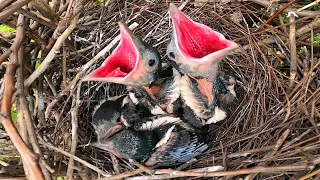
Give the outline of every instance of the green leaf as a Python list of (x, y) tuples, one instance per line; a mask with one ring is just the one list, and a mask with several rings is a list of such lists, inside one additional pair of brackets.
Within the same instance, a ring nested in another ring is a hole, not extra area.
[(67, 177), (59, 176), (58, 175), (57, 180), (65, 180), (66, 178)]
[(0, 33), (11, 34), (16, 32), (16, 30), (6, 25), (2, 25), (4, 24), (0, 25)]
[(12, 121), (16, 122), (18, 117), (17, 116), (16, 107), (14, 104), (11, 108), (11, 115)]
[(18, 118), (17, 115), (17, 113), (13, 113), (11, 114), (12, 118), (12, 121), (16, 122)]
[(313, 40), (313, 44), (317, 46), (320, 45), (320, 33), (319, 33), (315, 35), (314, 34)]
[(11, 160), (9, 161), (13, 160), (18, 161), (22, 158), (19, 156), (14, 156), (0, 155), (0, 160), (2, 161), (6, 161)]
[(37, 69), (40, 65), (41, 64), (39, 60), (37, 60), (35, 65), (35, 69)]

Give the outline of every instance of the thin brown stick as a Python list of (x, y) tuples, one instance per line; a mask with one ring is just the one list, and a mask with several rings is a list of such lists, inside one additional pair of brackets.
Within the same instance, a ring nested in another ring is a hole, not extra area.
[(54, 29), (58, 26), (55, 24), (50, 21), (46, 21), (42, 19), (41, 19), (35, 14), (31, 11), (29, 9), (29, 11), (22, 9), (18, 11), (23, 14), (25, 16), (29, 18), (34, 20), (43, 25), (52, 28), (50, 29)]
[[(274, 150), (268, 153), (263, 157), (266, 158), (273, 156), (278, 150), (282, 145), (290, 133), (290, 131), (288, 128), (281, 136), (276, 143), (274, 147)], [(253, 180), (258, 174), (259, 173), (256, 173), (248, 175), (245, 179), (248, 180)], [(257, 165), (259, 166), (266, 166), (267, 164), (267, 162), (262, 162)]]
[(118, 160), (114, 154), (110, 153), (108, 154), (110, 155), (112, 162), (113, 166), (113, 170), (114, 169), (116, 174), (120, 174), (119, 164)]
[(304, 164), (300, 165), (290, 165), (286, 166), (268, 167), (258, 167), (245, 169), (230, 171), (224, 171), (204, 173), (185, 171), (179, 171), (171, 169), (169, 169), (157, 170), (156, 173), (162, 173), (179, 175), (179, 177), (185, 177), (189, 176), (194, 177), (209, 177), (226, 176), (239, 175), (257, 173), (269, 173), (284, 172), (301, 171), (313, 168), (313, 166), (308, 166), (307, 164)]
[(96, 180), (117, 180), (132, 176), (137, 175), (135, 174), (139, 174), (145, 172), (141, 169), (135, 169), (135, 170), (119, 174), (119, 175), (109, 177), (105, 178), (100, 178)]
[(49, 3), (47, 3), (43, 0), (33, 0), (31, 3), (33, 7), (39, 11), (42, 15), (49, 19), (53, 22), (57, 22), (58, 17), (56, 16), (55, 15), (55, 14), (52, 9), (49, 5)]
[(67, 46), (65, 42), (64, 42), (63, 46), (62, 61), (62, 80), (63, 78), (62, 83), (64, 89), (67, 85)]
[[(71, 120), (72, 128), (71, 132), (72, 138), (72, 142), (71, 147), (70, 154), (75, 155), (78, 142), (78, 132), (77, 134), (78, 126), (78, 110), (79, 108), (81, 83), (80, 83), (77, 88), (77, 92), (76, 95), (74, 95), (72, 103), (71, 112)], [(73, 177), (74, 161), (72, 157), (70, 157), (67, 172), (67, 176), (69, 179), (73, 179)]]
[[(180, 177), (179, 175), (169, 174), (160, 174), (162, 175), (145, 176), (140, 176), (128, 178), (125, 179), (127, 180), (155, 180), (166, 179), (170, 179)], [(201, 172), (206, 173), (220, 171), (224, 170), (225, 169), (221, 166), (210, 166), (212, 167), (207, 167), (195, 169), (189, 170), (192, 172)]]
[[(320, 13), (320, 12), (314, 11), (306, 11), (298, 12), (297, 9), (293, 8), (287, 8), (283, 11), (285, 12), (289, 12), (292, 11), (298, 15), (302, 17), (306, 16), (319, 15)], [(256, 3), (266, 7), (268, 7), (269, 3), (269, 1), (267, 0), (246, 0), (248, 1)], [(284, 7), (285, 6), (281, 5), (279, 7), (280, 9)]]
[[(17, 110), (18, 110), (18, 118), (17, 120), (19, 129), (18, 130), (21, 137), (24, 142), (28, 145), (29, 145), (28, 140), (28, 136), (27, 131), (26, 124), (23, 118), (23, 111), (19, 109), (23, 109), (22, 108), (21, 104)], [(30, 179), (30, 175), (28, 169), (28, 168), (25, 161), (22, 158), (22, 163), (24, 171), (26, 178), (27, 176), (29, 180)]]
[(137, 167), (150, 175), (153, 175), (154, 174), (153, 170), (152, 170), (136, 161), (132, 159), (128, 160), (134, 165), (137, 166)]
[(0, 56), (0, 65), (7, 60), (7, 59), (11, 53), (12, 51), (13, 50), (9, 49), (7, 51)]
[(45, 142), (41, 139), (40, 138), (39, 143), (47, 147), (48, 148), (60, 153), (70, 158), (72, 158), (85, 166), (105, 176), (109, 176), (112, 174), (107, 173), (104, 171), (93, 165), (89, 163), (84, 160), (83, 160), (76, 156), (69, 153), (58, 148), (54, 146), (50, 143)]
[[(157, 170), (156, 169), (155, 174), (166, 174), (173, 175), (177, 177), (188, 177), (186, 176), (195, 177), (209, 177), (226, 176), (230, 176), (247, 174), (262, 173), (266, 173), (287, 172), (302, 171), (312, 169), (315, 167), (313, 165), (303, 164), (300, 165), (289, 165), (285, 166), (269, 167), (259, 167), (229, 171), (209, 172), (199, 172), (185, 171), (181, 171), (170, 169), (163, 169)], [(132, 176), (141, 172), (143, 170), (140, 170), (140, 172), (135, 170), (130, 172), (106, 178), (102, 178), (98, 180), (110, 180), (121, 179), (127, 177)]]
[(17, 11), (25, 5), (26, 5), (32, 0), (20, 0), (14, 3), (10, 6), (1, 12), (0, 13), (0, 21), (2, 21), (7, 18), (11, 16), (11, 15)]
[(305, 180), (310, 178), (320, 173), (320, 169), (318, 169), (314, 171), (298, 179), (301, 180)]
[[(296, 24), (291, 24), (290, 27), (289, 34), (290, 52), (291, 56), (289, 57), (291, 58), (290, 65), (290, 73), (289, 86), (290, 90), (291, 90), (293, 86), (294, 80), (296, 78), (297, 72), (297, 59), (296, 42)], [(288, 15), (291, 23), (295, 21), (295, 16), (294, 12), (289, 12)]]
[(320, 27), (320, 19), (319, 17), (315, 19), (315, 20), (308, 24), (304, 26), (297, 30), (297, 35), (302, 35), (307, 33), (312, 29), (319, 27)]
[(49, 67), (49, 65), (54, 58), (56, 56), (60, 49), (63, 44), (63, 43), (76, 27), (76, 24), (78, 20), (79, 16), (79, 13), (71, 22), (69, 27), (67, 28), (57, 40), (55, 44), (46, 57), (42, 62), (38, 68), (26, 79), (24, 85), (26, 86), (24, 87), (29, 87), (38, 77), (41, 74)]
[(7, 64), (7, 67), (5, 77), (5, 86), (4, 93), (1, 106), (1, 112), (0, 119), (7, 133), (9, 134), (10, 138), (28, 167), (30, 175), (33, 179), (40, 179), (40, 180), (44, 178), (39, 165), (37, 158), (28, 148), (18, 133), (15, 127), (12, 122), (11, 117), (11, 105), (12, 107), (11, 101), (14, 89), (14, 75), (16, 71), (17, 67), (18, 59), (18, 51), (24, 37), (24, 17), (20, 14), (17, 24), (17, 28), (16, 39), (12, 46), (12, 52), (10, 55), (11, 62)]
[(0, 1), (0, 11), (1, 11), (6, 7), (15, 1), (13, 0), (4, 0)]
[(297, 137), (290, 141), (284, 144), (283, 147), (287, 147), (300, 140), (305, 136), (311, 132), (312, 130), (311, 129), (307, 129), (307, 130)]
[[(19, 54), (19, 59), (18, 57), (20, 67), (18, 70), (18, 80), (19, 78), (18, 84), (18, 88), (21, 92), (19, 98), (20, 105), (21, 107), (20, 111), (23, 112), (24, 117), (23, 122), (24, 120), (26, 125), (25, 127), (27, 131), (28, 136), (28, 140), (29, 140), (32, 146), (35, 153), (36, 153), (42, 158), (43, 155), (38, 143), (36, 136), (35, 131), (32, 120), (27, 101), (23, 84), (24, 83), (23, 74), (23, 58), (25, 57), (24, 52), (24, 48), (21, 48), (24, 46), (21, 46)], [(43, 166), (41, 166), (42, 171), (45, 176), (45, 179), (48, 180), (52, 179), (50, 174), (48, 170)], [(46, 162), (42, 159), (40, 160), (41, 164), (46, 164)]]
[(317, 125), (315, 120), (312, 115), (311, 116), (306, 106), (303, 106), (303, 110), (308, 119), (313, 126), (315, 130), (315, 132), (319, 135), (320, 135), (320, 131)]

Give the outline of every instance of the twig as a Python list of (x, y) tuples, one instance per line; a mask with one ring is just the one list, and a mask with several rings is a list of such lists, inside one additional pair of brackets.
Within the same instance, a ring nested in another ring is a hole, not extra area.
[[(22, 138), (27, 145), (29, 145), (27, 129), (26, 121), (24, 119), (24, 114), (23, 105), (21, 102), (21, 98), (23, 97), (19, 97), (20, 100), (18, 114), (19, 132)], [(20, 65), (18, 69), (17, 70), (17, 88), (19, 89), (23, 89), (21, 83), (22, 81), (23, 83), (23, 61), (22, 63), (23, 59), (22, 59), (24, 56), (24, 47), (22, 44), (19, 50), (18, 57), (19, 65)]]
[[(168, 179), (180, 177), (179, 175), (171, 174), (161, 174), (163, 175), (146, 176), (139, 176), (130, 178), (126, 178), (126, 180), (153, 180)], [(206, 173), (220, 171), (224, 170), (225, 169), (221, 166), (210, 166), (212, 167), (208, 167), (196, 169), (190, 170), (190, 172), (202, 172)]]
[(14, 42), (12, 46), (12, 52), (10, 56), (11, 61), (7, 65), (6, 73), (5, 78), (5, 86), (4, 95), (2, 100), (1, 109), (0, 121), (1, 121), (6, 131), (20, 154), (22, 158), (26, 163), (29, 169), (30, 175), (33, 179), (40, 179), (40, 180), (44, 178), (39, 165), (37, 158), (28, 148), (18, 133), (11, 119), (11, 105), (12, 107), (11, 101), (14, 89), (14, 75), (16, 71), (17, 67), (18, 59), (18, 51), (22, 41), (24, 37), (24, 18), (21, 14), (18, 19), (17, 26), (16, 40)]
[(109, 176), (112, 174), (107, 173), (104, 171), (89, 163), (83, 160), (76, 156), (69, 153), (58, 148), (54, 146), (50, 143), (45, 142), (41, 139), (40, 138), (39, 143), (47, 147), (48, 148), (58, 152), (70, 158), (72, 158), (85, 166), (105, 176)]
[(14, 3), (10, 6), (1, 12), (0, 13), (0, 21), (2, 21), (7, 18), (11, 16), (11, 15), (17, 11), (25, 5), (26, 5), (32, 0), (20, 0)]
[(311, 166), (306, 164), (301, 164), (303, 165), (290, 165), (286, 166), (268, 167), (259, 167), (230, 171), (208, 172), (210, 173), (203, 172), (205, 173), (198, 172), (184, 171), (179, 171), (171, 169), (169, 169), (157, 170), (156, 173), (162, 173), (178, 175), (180, 177), (185, 177), (189, 176), (194, 177), (209, 177), (226, 176), (239, 175), (257, 173), (266, 173), (270, 172), (271, 173), (288, 171), (287, 172), (301, 171), (309, 169), (311, 169), (315, 166)]
[[(301, 171), (313, 169), (316, 162), (313, 162), (313, 165), (304, 164), (296, 165), (279, 166), (273, 167), (259, 167), (229, 171), (207, 172), (199, 172), (185, 171), (181, 171), (170, 169), (165, 169), (155, 170), (155, 174), (166, 174), (171, 175), (177, 177), (185, 177), (189, 176), (194, 177), (209, 177), (226, 176), (230, 176), (247, 174), (262, 173), (269, 173), (284, 172), (288, 172)], [(143, 171), (141, 170), (139, 171), (138, 170), (132, 171), (118, 175), (106, 178), (102, 178), (98, 180), (110, 180), (121, 179), (127, 177), (132, 176), (141, 172)]]
[[(274, 155), (282, 145), (287, 137), (290, 133), (290, 131), (288, 128), (281, 136), (276, 143), (274, 147), (274, 150), (266, 154), (263, 158), (263, 159), (268, 158)], [(257, 173), (253, 173), (255, 174), (251, 174), (246, 177), (245, 180), (252, 180), (259, 174)], [(267, 164), (267, 162), (261, 162), (257, 165), (260, 166), (266, 166)]]
[[(45, 113), (46, 117), (48, 117), (53, 107), (58, 101), (61, 97), (65, 95), (78, 81), (85, 75), (87, 70), (103, 56), (113, 48), (120, 40), (120, 35), (118, 35), (103, 49), (93, 58), (91, 60), (81, 67), (81, 70), (73, 79), (68, 85), (68, 86), (63, 89), (57, 96), (55, 96), (54, 100), (49, 104), (48, 105)], [(131, 30), (135, 29), (138, 25), (138, 23), (134, 23), (130, 25), (129, 28)]]
[[(289, 92), (291, 91), (293, 84), (297, 74), (297, 59), (296, 42), (296, 24), (291, 24), (290, 27), (289, 34), (290, 52), (291, 56), (289, 57), (291, 58), (290, 65), (290, 72), (289, 87), (290, 91)], [(293, 12), (289, 12), (288, 15), (291, 23), (295, 21), (295, 15)]]
[(63, 44), (62, 62), (62, 85), (64, 89), (67, 85), (67, 64), (66, 66), (67, 62), (67, 46), (65, 42)]
[(310, 178), (320, 173), (320, 169), (318, 169), (316, 170), (311, 173), (304, 176), (298, 179), (301, 180), (305, 180)]
[(308, 129), (299, 136), (288, 142), (283, 145), (283, 147), (287, 147), (300, 140), (309, 133), (311, 132), (311, 129)]
[(313, 6), (317, 6), (315, 5), (319, 4), (320, 0), (315, 0), (314, 2), (310, 3), (307, 5), (301, 8), (300, 8), (297, 10), (298, 12), (303, 11), (303, 10)]
[(52, 84), (52, 80), (50, 79), (45, 75), (44, 74), (44, 78), (46, 81), (54, 96), (56, 96), (58, 94), (56, 89), (53, 83)]
[(153, 175), (153, 171), (147, 167), (143, 165), (132, 159), (129, 159), (129, 162), (136, 166), (140, 169), (149, 174), (149, 175)]
[(320, 132), (315, 120), (312, 116), (312, 114), (311, 116), (306, 106), (304, 104), (303, 109), (303, 110), (308, 119), (313, 126), (315, 130), (315, 131), (319, 136), (320, 134)]
[(6, 59), (7, 61), (7, 59), (11, 53), (12, 51), (13, 50), (9, 49), (7, 51), (0, 56), (0, 66)]
[(57, 54), (58, 54), (60, 49), (63, 44), (63, 43), (76, 27), (76, 24), (78, 20), (79, 16), (79, 13), (77, 16), (73, 18), (70, 24), (70, 25), (62, 34), (57, 40), (55, 44), (46, 57), (42, 62), (38, 68), (26, 79), (24, 85), (25, 87), (29, 87), (38, 77), (41, 74), (49, 67), (49, 65), (56, 55)]
[(132, 176), (137, 175), (135, 174), (139, 174), (145, 172), (141, 169), (138, 169), (131, 171), (119, 174), (120, 175), (110, 176), (112, 177), (100, 178), (96, 180), (117, 180)]
[(182, 170), (186, 168), (199, 160), (195, 159), (197, 158), (194, 158), (190, 160), (176, 168), (178, 170)]
[[(18, 73), (19, 80), (18, 83), (18, 88), (21, 92), (19, 98), (20, 105), (21, 107), (20, 111), (23, 112), (24, 117), (23, 122), (24, 120), (26, 125), (25, 127), (28, 133), (27, 134), (29, 135), (28, 139), (30, 142), (33, 148), (34, 152), (38, 154), (42, 158), (42, 154), (43, 155), (39, 146), (36, 136), (30, 111), (29, 110), (28, 104), (24, 90), (23, 81), (24, 83), (23, 74), (23, 58), (25, 57), (24, 53), (24, 49), (22, 45), (19, 54), (19, 59), (18, 57), (20, 67)], [(48, 171), (44, 166), (41, 166), (42, 171), (44, 174), (46, 179), (49, 180), (51, 179), (50, 173)], [(41, 158), (40, 162), (45, 164), (47, 163)]]
[[(274, 149), (274, 146), (265, 146), (265, 147), (254, 149), (250, 149), (252, 150), (245, 151), (234, 153), (227, 155), (228, 158), (243, 157), (245, 157), (253, 153), (261, 152), (266, 151), (273, 149)], [(217, 160), (219, 159), (219, 157), (214, 158)], [(221, 160), (223, 158), (221, 157), (220, 157)]]
[(27, 11), (23, 9), (20, 9), (19, 12), (23, 14), (25, 16), (38, 22), (39, 23), (52, 29), (54, 29), (58, 26), (57, 25), (49, 21), (49, 22), (39, 18), (38, 16), (31, 11), (29, 11), (31, 10)]
[[(29, 146), (27, 130), (26, 125), (26, 123), (23, 118), (24, 118), (23, 116), (22, 105), (20, 105), (18, 110), (18, 117), (17, 121), (19, 124), (19, 128), (18, 130), (20, 135), (22, 139), (27, 145), (28, 146)], [(30, 176), (28, 168), (26, 162), (22, 159), (21, 159), (24, 171), (26, 178), (27, 176), (29, 180), (30, 178)]]
[(320, 27), (320, 19), (319, 17), (315, 19), (315, 20), (308, 24), (302, 27), (296, 31), (297, 36), (299, 36), (303, 35), (307, 33), (312, 29), (315, 28)]
[(39, 119), (38, 122), (39, 122), (38, 126), (46, 126), (46, 121), (44, 113), (45, 109), (44, 94), (44, 88), (43, 84), (44, 79), (44, 75), (40, 75), (39, 78), (38, 85), (38, 89), (34, 91), (38, 92), (37, 93), (37, 103), (38, 119)]
[[(78, 132), (77, 134), (78, 126), (78, 113), (80, 98), (81, 82), (77, 87), (77, 91), (76, 95), (74, 95), (72, 103), (71, 112), (71, 120), (72, 128), (71, 132), (72, 138), (72, 142), (71, 147), (70, 154), (75, 155), (78, 141)], [(72, 179), (74, 166), (74, 161), (72, 157), (70, 157), (67, 172), (67, 177), (70, 179)]]
[[(287, 4), (283, 6), (274, 14), (265, 22), (256, 30), (259, 31), (263, 26), (268, 24), (275, 18), (284, 11), (296, 1), (294, 0), (290, 0)], [(269, 8), (269, 5), (268, 6)]]
[(2, 0), (4, 1), (0, 1), (1, 2), (0, 5), (0, 11), (1, 11), (6, 7), (15, 1), (13, 0)]
[[(299, 12), (294, 8), (287, 8), (283, 11), (285, 12), (289, 12), (292, 11), (298, 15), (299, 16), (303, 17), (305, 16), (320, 15), (320, 12), (314, 11), (305, 11)], [(269, 1), (267, 0), (245, 0), (248, 1), (253, 2), (259, 4), (263, 6), (268, 7), (269, 3)], [(280, 9), (284, 7), (285, 6), (281, 5), (279, 7)]]
[(55, 16), (55, 14), (52, 9), (49, 5), (50, 4), (45, 2), (47, 1), (41, 0), (33, 0), (31, 3), (34, 8), (36, 9), (43, 15), (47, 18), (51, 20), (52, 22), (56, 22), (58, 18), (58, 16)]
[(120, 174), (119, 166), (118, 161), (118, 160), (114, 154), (110, 153), (108, 154), (110, 155), (112, 162), (113, 166), (113, 170), (114, 169), (116, 174)]

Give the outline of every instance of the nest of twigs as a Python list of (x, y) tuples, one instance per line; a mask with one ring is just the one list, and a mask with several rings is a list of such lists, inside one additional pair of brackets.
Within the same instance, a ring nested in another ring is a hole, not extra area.
[[(238, 97), (229, 109), (230, 114), (226, 120), (210, 126), (208, 134), (211, 138), (208, 150), (193, 161), (177, 167), (170, 167), (176, 171), (168, 169), (154, 170), (152, 176), (147, 173), (148, 169), (138, 167), (127, 161), (118, 159), (99, 149), (90, 146), (89, 143), (96, 140), (96, 135), (90, 123), (93, 108), (103, 99), (125, 93), (124, 86), (115, 84), (92, 82), (81, 82), (81, 78), (100, 65), (117, 45), (115, 38), (119, 35), (118, 21), (123, 20), (131, 27), (133, 32), (158, 49), (166, 62), (165, 51), (171, 35), (171, 24), (168, 17), (168, 2), (160, 1), (120, 1), (108, 0), (103, 3), (80, 1), (68, 6), (61, 1), (60, 7), (53, 5), (53, 11), (65, 18), (58, 19), (42, 12), (34, 3), (26, 10), (20, 10), (6, 19), (5, 24), (17, 29), (16, 38), (19, 39), (21, 16), (27, 17), (24, 21), (25, 38), (18, 47), (10, 46), (12, 35), (1, 39), (6, 45), (2, 45), (1, 62), (10, 60), (1, 67), (3, 72), (11, 68), (10, 61), (21, 64), (15, 77), (17, 91), (14, 96), (18, 114), (18, 126), (22, 137), (33, 151), (39, 155), (41, 168), (46, 178), (64, 176), (75, 179), (91, 179), (111, 176), (110, 179), (135, 177), (136, 179), (203, 178), (208, 177), (234, 179), (244, 178), (251, 179), (306, 179), (312, 177), (319, 180), (320, 146), (320, 133), (319, 129), (320, 107), (320, 48), (315, 39), (320, 37), (319, 6), (314, 6), (299, 13), (297, 18), (291, 12), (287, 18), (286, 13), (295, 8), (304, 7), (302, 3), (295, 3), (282, 9), (287, 3), (278, 6), (278, 2), (260, 1), (237, 2), (233, 1), (197, 1), (186, 3), (176, 2), (191, 19), (209, 26), (242, 46), (228, 56), (221, 62), (221, 69), (232, 73), (237, 79), (236, 90)], [(11, 85), (7, 83), (9, 75), (2, 79), (1, 97), (2, 99), (1, 118), (7, 117), (3, 108), (8, 100), (5, 87)], [(10, 172), (10, 166), (18, 165), (12, 161), (8, 161), (1, 176), (25, 176)], [(18, 52), (19, 46), (24, 55), (17, 58), (10, 53)], [(105, 48), (106, 52), (101, 58), (93, 58)], [(21, 153), (22, 158), (33, 154)], [(28, 161), (24, 161), (25, 169), (28, 169)], [(40, 17), (36, 16), (36, 9), (40, 12)], [(212, 165), (219, 170), (215, 173)]]

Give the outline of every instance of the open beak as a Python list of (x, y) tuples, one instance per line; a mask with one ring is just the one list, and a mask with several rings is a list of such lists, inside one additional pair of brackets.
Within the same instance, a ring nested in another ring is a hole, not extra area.
[(188, 67), (186, 68), (189, 72), (184, 73), (202, 72), (207, 71), (214, 64), (224, 58), (225, 55), (230, 51), (238, 47), (237, 44), (229, 40), (225, 39), (224, 35), (218, 32), (213, 30), (206, 25), (195, 22), (188, 17), (182, 12), (171, 2), (169, 10), (173, 25), (173, 34), (172, 41), (168, 46), (167, 52), (170, 58), (176, 62), (180, 66)]
[(121, 39), (118, 45), (108, 58), (106, 59), (100, 67), (92, 72), (83, 79), (83, 81), (98, 81), (109, 82), (127, 85), (143, 85), (151, 83), (152, 79), (148, 74), (150, 71), (143, 61), (142, 56), (141, 48), (141, 44), (133, 34), (123, 22), (119, 22)]

